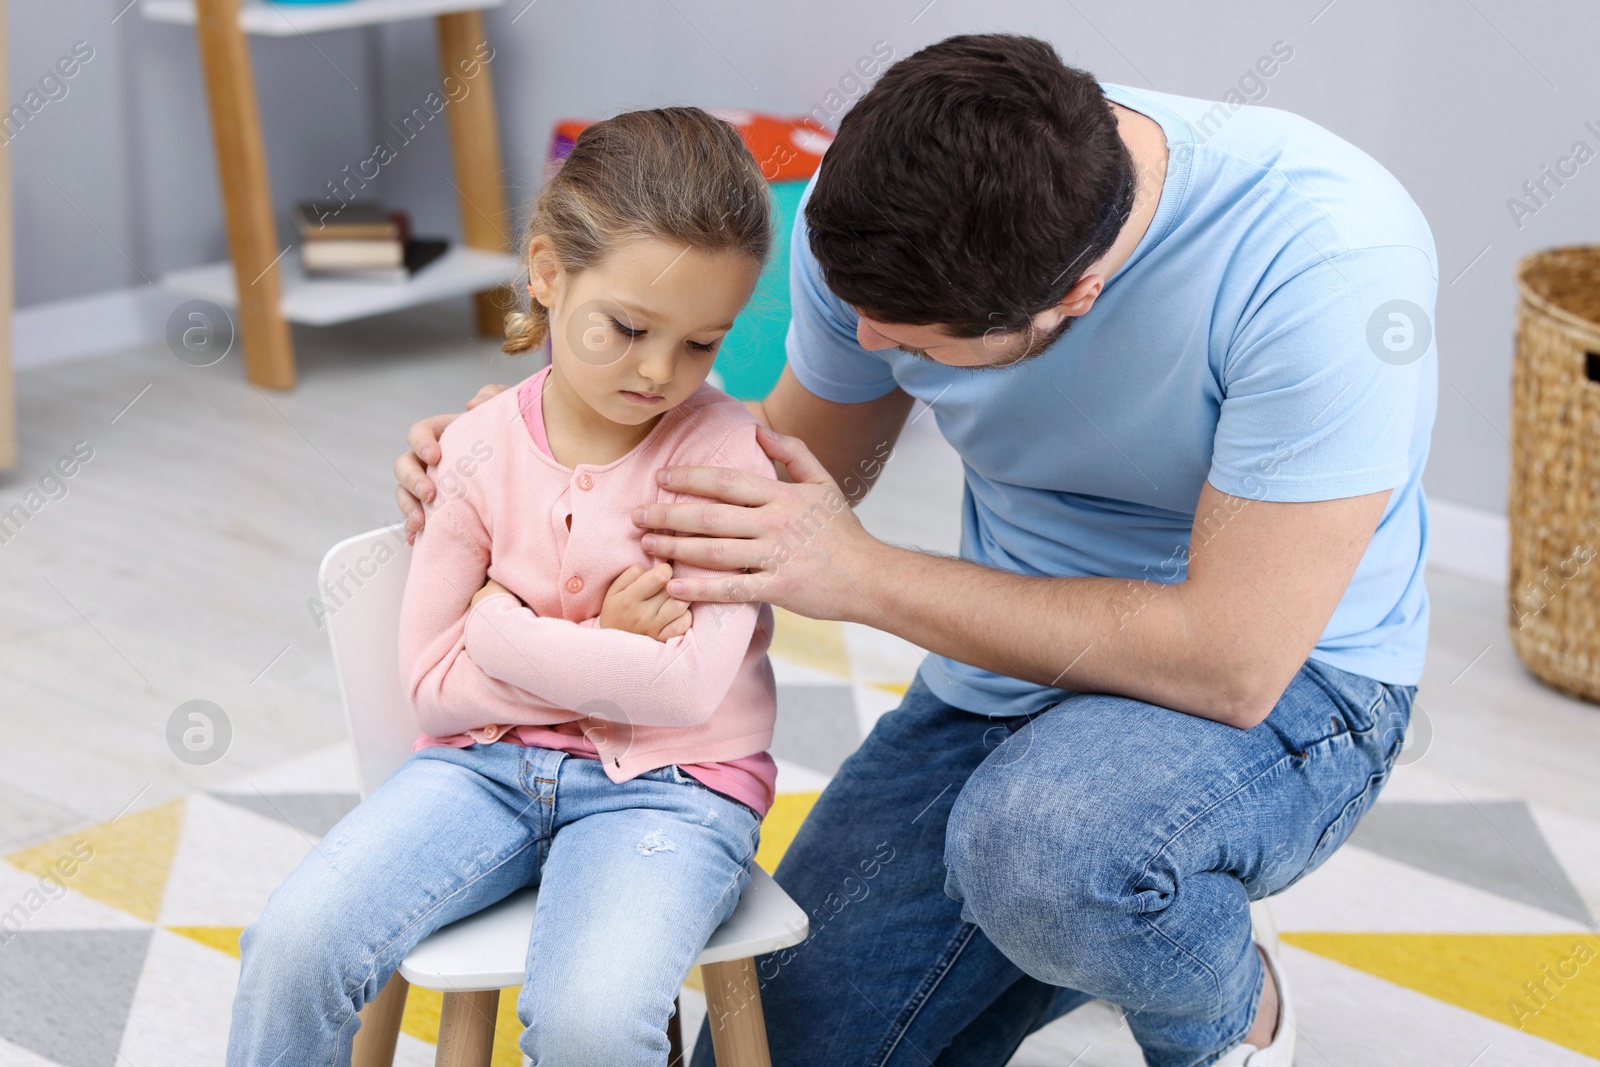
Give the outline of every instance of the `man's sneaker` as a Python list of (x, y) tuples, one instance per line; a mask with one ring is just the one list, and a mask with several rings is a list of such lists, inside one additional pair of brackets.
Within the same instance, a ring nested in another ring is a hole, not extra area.
[(1215, 1063), (1215, 1067), (1292, 1067), (1296, 1034), (1291, 995), (1279, 961), (1279, 943), (1276, 927), (1265, 901), (1251, 903), (1252, 939), (1261, 949), (1270, 975), (1276, 984), (1279, 999), (1277, 1027), (1271, 1045), (1260, 1049), (1247, 1043), (1236, 1046)]

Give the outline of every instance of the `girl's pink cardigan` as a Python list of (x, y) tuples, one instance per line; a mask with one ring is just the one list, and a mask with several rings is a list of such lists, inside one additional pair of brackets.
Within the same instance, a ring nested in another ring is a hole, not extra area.
[[(656, 486), (655, 470), (666, 465), (722, 466), (769, 478), (775, 469), (755, 439), (755, 421), (740, 403), (706, 384), (664, 415), (637, 447), (613, 463), (564, 468), (534, 444), (520, 406), (540, 401), (531, 381), (503, 392), (453, 422), (441, 437), (442, 460), (430, 471), (440, 489), (417, 536), (401, 614), (400, 649), (402, 680), (422, 735), (415, 746), (507, 738), (551, 747), (549, 726), (588, 739), (611, 779), (619, 782), (667, 764), (741, 763), (770, 746), (776, 704), (774, 677), (766, 655), (774, 623), (768, 604), (694, 604), (690, 631), (666, 642), (597, 625), (608, 584), (628, 566), (658, 562), (643, 552), (632, 509), (651, 501), (701, 501)], [(488, 576), (510, 590), (467, 605)], [(728, 575), (674, 562), (675, 575)]]

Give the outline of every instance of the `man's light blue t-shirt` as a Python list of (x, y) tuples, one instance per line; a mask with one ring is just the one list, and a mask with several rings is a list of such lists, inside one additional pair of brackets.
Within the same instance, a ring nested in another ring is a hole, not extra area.
[[(928, 403), (942, 433), (962, 458), (965, 480), (960, 556), (980, 564), (1027, 575), (1120, 577), (1170, 583), (1184, 577), (1201, 484), (1237, 497), (1278, 502), (1319, 501), (1393, 490), (1380, 525), (1311, 658), (1388, 683), (1415, 684), (1421, 676), (1429, 617), (1423, 572), (1428, 533), (1421, 479), (1438, 395), (1432, 319), (1438, 280), (1435, 247), (1423, 215), (1396, 179), (1365, 153), (1304, 118), (1273, 108), (1224, 104), (1106, 83), (1107, 98), (1156, 120), (1165, 131), (1170, 159), (1156, 214), (1129, 260), (1112, 275), (1094, 305), (1047, 352), (1006, 369), (950, 368), (895, 349), (867, 352), (855, 341), (856, 314), (826, 288), (799, 218), (793, 235), (788, 365), (808, 391), (839, 403), (867, 402), (897, 387)], [(1013, 715), (1036, 712), (1065, 698), (1067, 691), (1012, 679), (941, 656), (929, 656), (919, 673), (946, 703), (976, 712)], [(1062, 649), (1063, 668), (1081, 649)]]

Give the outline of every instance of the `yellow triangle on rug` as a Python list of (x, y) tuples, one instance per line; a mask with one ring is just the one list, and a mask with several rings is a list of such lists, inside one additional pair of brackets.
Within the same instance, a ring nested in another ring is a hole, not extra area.
[(239, 939), (244, 927), (172, 926), (167, 926), (166, 929), (229, 955), (236, 959), (241, 959)]
[[(55, 870), (63, 856), (71, 855), (79, 860), (72, 875), (62, 879), (72, 890), (152, 923), (156, 922), (184, 820), (186, 800), (181, 798), (155, 807), (125, 815), (6, 856), (8, 863), (41, 877)], [(90, 853), (83, 858), (84, 845)]]
[(1282, 933), (1282, 941), (1590, 1056), (1600, 1056), (1600, 940), (1589, 934), (1392, 934)]
[(762, 821), (760, 843), (755, 859), (757, 864), (769, 873), (774, 871), (821, 793), (815, 792), (780, 793), (775, 796), (773, 804)]
[(849, 678), (851, 674), (850, 662), (843, 630), (839, 622), (811, 619), (797, 615), (780, 608), (774, 608), (775, 631), (770, 650), (771, 654), (793, 663), (828, 673), (841, 678)]

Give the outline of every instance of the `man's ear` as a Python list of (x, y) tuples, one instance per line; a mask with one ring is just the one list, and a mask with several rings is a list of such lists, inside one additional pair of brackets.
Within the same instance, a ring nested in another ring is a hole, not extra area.
[(1092, 306), (1103, 288), (1105, 278), (1093, 273), (1086, 273), (1064, 295), (1056, 306), (1065, 316), (1076, 317), (1084, 315)]
[(530, 295), (544, 307), (552, 307), (555, 303), (561, 271), (561, 263), (550, 239), (544, 235), (535, 235), (530, 238), (528, 250)]

